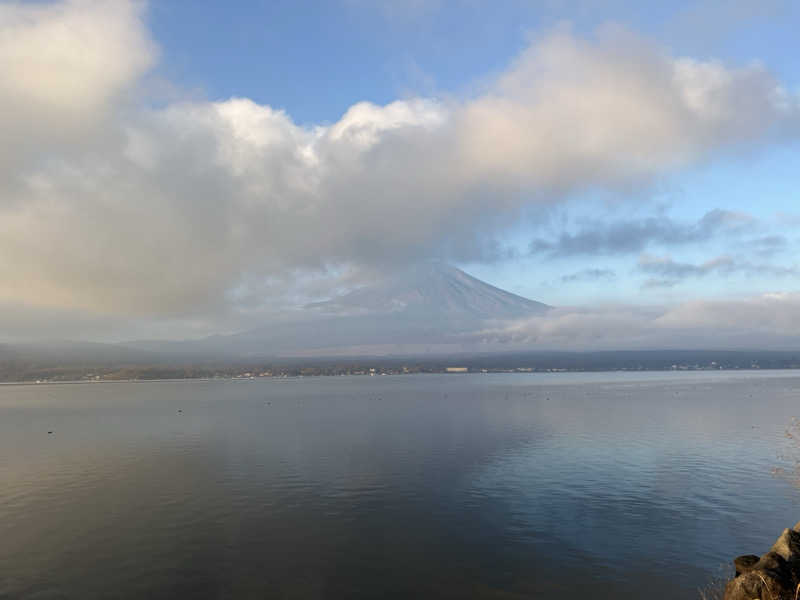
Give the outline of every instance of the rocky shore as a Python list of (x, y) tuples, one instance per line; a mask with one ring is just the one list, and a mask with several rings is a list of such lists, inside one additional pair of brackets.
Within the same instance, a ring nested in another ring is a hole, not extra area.
[(743, 555), (734, 559), (735, 577), (727, 583), (723, 600), (797, 600), (800, 596), (800, 522), (791, 529), (785, 529), (770, 549), (763, 556), (751, 555)]

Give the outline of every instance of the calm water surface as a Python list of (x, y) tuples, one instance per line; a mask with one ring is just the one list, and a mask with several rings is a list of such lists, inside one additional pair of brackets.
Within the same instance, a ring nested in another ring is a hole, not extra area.
[(736, 554), (765, 551), (781, 530), (800, 519), (800, 491), (770, 473), (787, 447), (783, 431), (800, 411), (800, 372), (696, 373), (418, 376), (314, 378), (287, 380), (0, 386), (0, 599), (410, 598), (586, 598), (690, 598)]

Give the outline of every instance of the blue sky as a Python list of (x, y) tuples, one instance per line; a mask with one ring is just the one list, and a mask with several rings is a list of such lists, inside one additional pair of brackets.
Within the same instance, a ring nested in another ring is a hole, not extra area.
[(376, 0), (191, 2), (120, 0), (53, 0), (0, 3), (0, 63), (8, 66), (0, 83), (0, 118), (9, 138), (0, 157), (4, 219), (0, 271), (9, 283), (1, 299), (12, 331), (71, 320), (93, 336), (122, 336), (131, 329), (181, 336), (242, 329), (278, 307), (333, 294), (416, 261), (442, 258), (495, 285), (556, 306), (679, 307), (692, 302), (743, 302), (799, 295), (800, 207), (796, 183), (800, 165), (800, 65), (796, 50), (800, 11), (796, 2), (696, 0), (654, 3), (613, 0), (482, 1), (474, 0)]
[(800, 11), (795, 3), (774, 0), (738, 3), (699, 1), (640, 3), (617, 0), (528, 2), (521, 0), (488, 3), (475, 0), (412, 0), (405, 2), (355, 0), (301, 1), (240, 0), (232, 3), (198, 3), (178, 0), (150, 4), (147, 21), (162, 51), (160, 71), (166, 78), (187, 88), (195, 88), (211, 99), (244, 96), (288, 111), (298, 123), (312, 124), (335, 121), (354, 103), (365, 100), (383, 105), (405, 95), (465, 94), (494, 73), (505, 69), (535, 35), (567, 22), (581, 35), (591, 36), (597, 27), (610, 23), (623, 24), (681, 55), (741, 63), (763, 61), (784, 83), (800, 85), (800, 65), (793, 51)]

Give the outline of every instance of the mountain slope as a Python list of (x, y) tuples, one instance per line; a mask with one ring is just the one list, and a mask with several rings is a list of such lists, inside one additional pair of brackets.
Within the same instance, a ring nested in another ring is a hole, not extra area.
[(481, 281), (456, 268), (439, 263), (427, 263), (392, 275), (382, 280), (333, 299), (308, 305), (299, 310), (252, 330), (228, 336), (216, 336), (196, 341), (161, 343), (137, 343), (137, 347), (152, 350), (198, 354), (250, 356), (270, 356), (308, 354), (328, 354), (411, 353), (429, 350), (460, 350), (463, 334), (481, 330), (487, 321), (516, 319), (543, 313), (552, 307), (505, 291)]
[(533, 301), (490, 285), (454, 267), (441, 263), (432, 262), (413, 267), (404, 272), (371, 286), (356, 290), (333, 300), (313, 304), (308, 307), (322, 312), (348, 314), (363, 312), (405, 313), (426, 316), (470, 317), (484, 320), (518, 318), (547, 311), (550, 307), (545, 304)]

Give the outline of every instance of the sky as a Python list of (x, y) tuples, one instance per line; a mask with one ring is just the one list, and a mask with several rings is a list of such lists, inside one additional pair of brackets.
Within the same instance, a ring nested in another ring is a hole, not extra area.
[(640, 345), (708, 339), (784, 347), (800, 345), (800, 202), (800, 57), (796, 51), (800, 9), (792, 0), (647, 2), (620, 0), (479, 1), (475, 0), (243, 0), (229, 3), (119, 0), (0, 1), (0, 340), (182, 338), (237, 331), (259, 325), (283, 309), (334, 295), (416, 262), (442, 259), (502, 288), (560, 308), (551, 320), (503, 324), (487, 330), (493, 339), (568, 347), (625, 347), (633, 330)]

